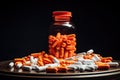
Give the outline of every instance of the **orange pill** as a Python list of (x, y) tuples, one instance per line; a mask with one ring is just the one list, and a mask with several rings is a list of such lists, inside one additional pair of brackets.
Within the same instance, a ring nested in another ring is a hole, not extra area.
[(53, 43), (52, 48), (54, 48), (59, 42), (59, 40), (58, 39)]
[(47, 53), (43, 55), (45, 56), (43, 57), (48, 58), (48, 54)]
[(68, 58), (68, 51), (65, 51), (64, 58)]
[(48, 57), (52, 62), (54, 58), (54, 56), (53, 55), (49, 55)]
[(55, 56), (56, 58), (60, 58), (60, 51), (56, 51)]
[(72, 45), (68, 46), (67, 45), (66, 50), (74, 50), (75, 48), (75, 46), (70, 46)]
[(43, 63), (46, 64), (52, 63), (52, 61), (51, 60), (47, 58), (43, 58)]
[(63, 47), (67, 47), (65, 46), (67, 45), (64, 41), (61, 46)]
[(37, 64), (40, 66), (44, 66), (44, 63), (42, 61), (38, 61)]
[(34, 56), (32, 57), (36, 58), (42, 53), (32, 53), (31, 56)]
[(20, 62), (25, 63), (27, 61), (23, 58), (16, 58), (15, 57), (14, 62)]
[(71, 44), (71, 41), (69, 40), (66, 41), (67, 44)]
[(56, 36), (56, 38), (60, 39), (61, 35), (61, 33), (59, 31)]
[(42, 56), (40, 56), (37, 58), (39, 59), (37, 60), (42, 62), (43, 61)]
[(63, 58), (64, 56), (64, 48), (61, 48), (60, 54), (60, 58)]
[(71, 57), (72, 57), (74, 52), (73, 51), (69, 51), (68, 56)]
[(62, 41), (65, 41), (63, 42), (67, 41), (67, 36), (65, 35), (62, 36)]

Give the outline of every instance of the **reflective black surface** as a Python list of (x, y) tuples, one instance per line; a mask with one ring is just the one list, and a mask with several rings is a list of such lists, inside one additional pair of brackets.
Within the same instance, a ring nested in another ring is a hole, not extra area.
[[(1, 78), (11, 78), (15, 79), (19, 78), (24, 79), (79, 79), (88, 80), (86, 79), (93, 80), (97, 80), (95, 79), (99, 80), (103, 78), (105, 79), (103, 80), (117, 80), (119, 79), (120, 71), (120, 66), (116, 68), (111, 68), (108, 70), (101, 71), (89, 72), (74, 72), (68, 73), (70, 72), (66, 73), (52, 73), (40, 72), (30, 71), (32, 72), (27, 71), (23, 71), (22, 69), (17, 70), (19, 69), (12, 69), (14, 68), (10, 69), (8, 66), (9, 62), (11, 62), (11, 60), (7, 61), (0, 62), (0, 74)], [(120, 63), (119, 60), (118, 62)]]

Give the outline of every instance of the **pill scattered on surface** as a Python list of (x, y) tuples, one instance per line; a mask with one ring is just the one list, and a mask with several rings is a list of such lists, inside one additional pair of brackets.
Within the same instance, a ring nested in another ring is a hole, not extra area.
[(16, 63), (16, 68), (18, 68), (18, 69), (22, 67), (22, 63), (18, 63), (17, 65)]
[(94, 51), (95, 50), (91, 49), (87, 51), (87, 54), (90, 54), (94, 52)]
[(91, 59), (94, 61), (101, 61), (101, 59), (97, 56), (99, 55), (94, 54), (94, 57)]
[[(65, 59), (63, 58), (58, 58), (50, 54), (50, 55), (45, 53), (44, 51), (37, 53), (33, 53), (30, 55), (20, 58), (15, 58), (13, 62), (10, 62), (8, 66), (9, 66), (12, 71), (16, 70), (17, 68), (17, 71), (22, 70), (29, 71), (33, 70), (37, 72), (45, 71), (49, 73), (61, 72), (65, 72), (72, 71), (72, 72), (77, 71), (83, 72), (86, 71), (90, 71), (103, 70), (107, 70), (111, 68), (112, 67), (118, 67), (120, 63), (111, 61), (113, 60), (112, 57), (103, 57), (99, 54), (94, 54), (92, 49), (90, 49), (90, 50), (81, 54), (79, 53), (76, 55), (69, 57), (68, 56), (71, 56), (67, 54)], [(66, 51), (65, 53), (67, 53)], [(60, 57), (60, 55), (58, 56)]]
[(96, 69), (94, 65), (86, 65), (86, 66), (85, 70), (88, 71), (95, 71)]
[(119, 65), (119, 63), (117, 62), (109, 62), (108, 64), (112, 67), (118, 67)]
[(55, 64), (47, 64), (44, 66), (55, 68), (53, 67), (58, 67), (60, 65), (57, 63), (53, 63)]
[(35, 71), (39, 72), (46, 71), (47, 66), (36, 66)]
[(10, 69), (11, 68), (14, 66), (14, 62), (10, 62), (9, 65)]
[(87, 59), (83, 61), (83, 64), (86, 65), (94, 65), (95, 64), (93, 60), (92, 60)]

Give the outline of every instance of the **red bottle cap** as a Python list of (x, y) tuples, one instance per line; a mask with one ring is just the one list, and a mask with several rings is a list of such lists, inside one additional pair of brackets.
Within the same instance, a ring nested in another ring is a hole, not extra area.
[(53, 17), (56, 16), (67, 16), (72, 17), (72, 13), (69, 11), (53, 11)]

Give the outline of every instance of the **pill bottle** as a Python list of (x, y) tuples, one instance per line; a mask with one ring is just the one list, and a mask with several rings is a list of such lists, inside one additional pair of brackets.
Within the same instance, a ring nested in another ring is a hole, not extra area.
[(57, 58), (65, 58), (63, 59), (75, 56), (76, 55), (75, 51), (76, 53), (76, 40), (75, 27), (71, 22), (72, 12), (68, 11), (53, 11), (52, 15), (53, 19), (52, 25), (50, 25), (49, 29), (48, 44), (48, 50), (49, 54), (50, 54), (56, 57)]

